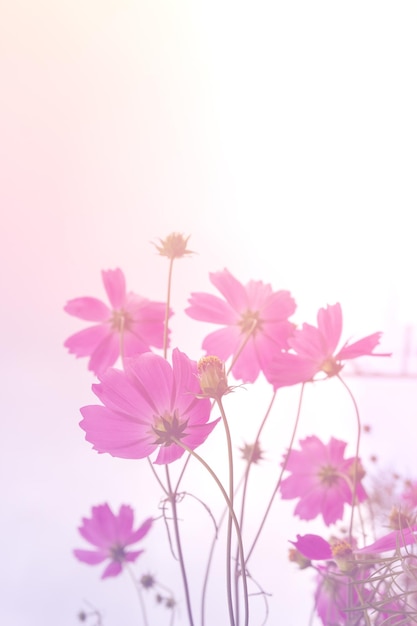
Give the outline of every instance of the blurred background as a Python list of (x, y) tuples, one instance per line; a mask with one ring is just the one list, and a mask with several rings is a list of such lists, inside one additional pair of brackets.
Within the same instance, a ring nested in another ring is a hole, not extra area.
[[(417, 318), (416, 274), (417, 56), (416, 3), (364, 0), (341, 3), (332, 1), (138, 0), (3, 0), (0, 23), (0, 106), (1, 308), (2, 412), (0, 445), (2, 554), (0, 622), (16, 626), (75, 626), (79, 610), (100, 612), (104, 626), (141, 624), (136, 595), (127, 576), (100, 582), (101, 568), (84, 566), (72, 557), (72, 548), (85, 546), (76, 528), (94, 504), (132, 504), (138, 522), (157, 513), (161, 495), (145, 461), (125, 461), (94, 453), (79, 427), (79, 407), (94, 402), (86, 361), (66, 354), (63, 340), (86, 325), (62, 312), (66, 300), (86, 294), (105, 299), (99, 270), (120, 267), (125, 272), (129, 289), (155, 300), (165, 299), (168, 265), (151, 244), (175, 230), (190, 236), (189, 246), (196, 254), (177, 263), (174, 270), (172, 343), (197, 360), (202, 354), (201, 341), (210, 329), (183, 314), (191, 291), (212, 291), (207, 274), (227, 267), (243, 284), (254, 278), (291, 291), (298, 304), (294, 322), (314, 322), (318, 308), (340, 300), (344, 313), (344, 340), (383, 330), (382, 351), (393, 351), (392, 359), (364, 359), (346, 372), (370, 433), (363, 438), (362, 457), (378, 456), (377, 472), (396, 471), (417, 478), (415, 459)], [(288, 540), (308, 528), (292, 515), (295, 503), (276, 501), (250, 570), (268, 596), (269, 624), (307, 625), (313, 605), (313, 578), (287, 561)], [(346, 393), (336, 380), (307, 389), (299, 434), (345, 438), (354, 454), (355, 414)], [(265, 462), (254, 469), (248, 535), (255, 526), (259, 507), (267, 501), (295, 418), (299, 389), (279, 393), (264, 442)], [(137, 563), (138, 575), (150, 572), (173, 590), (178, 603), (173, 624), (188, 624), (176, 564), (172, 559), (162, 522), (146, 544), (146, 553)], [(269, 386), (261, 378), (257, 386), (227, 397), (227, 407), (237, 446), (252, 438), (271, 398)], [(213, 527), (202, 507), (188, 499), (183, 510), (188, 564), (193, 582), (201, 575), (203, 546)], [(211, 586), (208, 623), (225, 623), (224, 564), (219, 557)], [(196, 469), (188, 489), (212, 501), (214, 513), (223, 507), (207, 478)], [(200, 451), (221, 468), (225, 442), (219, 429)], [(170, 624), (171, 613), (147, 597), (152, 626)], [(253, 600), (253, 626), (265, 621), (265, 604), (262, 595)], [(318, 519), (307, 532), (324, 532)]]

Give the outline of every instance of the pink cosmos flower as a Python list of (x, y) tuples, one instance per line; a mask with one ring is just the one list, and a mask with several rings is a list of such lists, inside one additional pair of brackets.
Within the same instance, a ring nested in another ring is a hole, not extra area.
[[(311, 520), (321, 514), (326, 525), (330, 525), (343, 517), (344, 504), (352, 504), (352, 487), (355, 458), (343, 459), (346, 443), (332, 437), (327, 445), (323, 443), (315, 436), (310, 436), (300, 441), (301, 450), (293, 450), (289, 452), (286, 468), (292, 474), (281, 482), (280, 488), (282, 499), (300, 498), (294, 512), (302, 519)], [(360, 481), (363, 475), (363, 471), (359, 466), (357, 472), (356, 498), (360, 502), (366, 499), (367, 495)]]
[(219, 420), (208, 423), (212, 404), (209, 399), (195, 397), (201, 393), (197, 372), (197, 364), (176, 348), (172, 354), (173, 366), (160, 356), (152, 353), (141, 354), (126, 360), (124, 371), (111, 368), (99, 377), (101, 383), (92, 385), (92, 389), (104, 406), (95, 405), (83, 407), (81, 411), (83, 418), (79, 425), (86, 433), (86, 440), (93, 444), (94, 449), (101, 453), (107, 452), (113, 456), (123, 458), (145, 458), (158, 449), (156, 464), (166, 464), (176, 460), (184, 454), (184, 448), (177, 444), (178, 439), (192, 450), (204, 442)]
[(251, 281), (244, 287), (226, 268), (225, 270), (210, 274), (211, 282), (221, 293), (225, 299), (206, 293), (192, 293), (186, 313), (194, 319), (226, 326), (209, 334), (203, 341), (203, 349), (209, 354), (218, 356), (224, 362), (231, 356), (236, 359), (231, 370), (234, 377), (245, 382), (254, 382), (261, 371), (264, 371), (272, 354), (288, 347), (287, 340), (293, 329), (293, 325), (287, 318), (295, 312), (296, 304), (288, 291), (273, 292), (271, 286), (260, 281)]
[(327, 377), (337, 375), (343, 367), (343, 361), (363, 356), (391, 356), (387, 353), (373, 353), (374, 348), (379, 344), (382, 333), (378, 332), (350, 344), (346, 342), (341, 349), (336, 352), (340, 339), (342, 330), (342, 313), (340, 303), (320, 309), (317, 316), (317, 327), (304, 323), (301, 329), (295, 330), (292, 336), (288, 341), (289, 346), (292, 351), (276, 353), (266, 373), (268, 379), (276, 389), (280, 387), (292, 385), (313, 380), (315, 375), (322, 371)]
[(337, 557), (343, 548), (344, 556), (347, 556), (347, 551), (350, 550), (350, 555), (361, 554), (379, 554), (399, 549), (417, 543), (417, 524), (408, 528), (392, 531), (370, 544), (359, 549), (354, 547), (349, 549), (347, 542), (343, 541), (337, 541), (331, 544), (320, 536), (315, 534), (297, 535), (297, 541), (290, 541), (299, 552), (305, 557), (312, 560), (328, 560)]
[(162, 349), (163, 343), (165, 312), (165, 303), (153, 302), (132, 293), (127, 293), (124, 274), (120, 269), (102, 271), (102, 277), (105, 289), (110, 302), (111, 308), (99, 299), (91, 297), (81, 297), (70, 300), (64, 308), (67, 313), (84, 320), (97, 323), (69, 337), (64, 344), (77, 357), (90, 356), (88, 368), (98, 375), (104, 372), (109, 366), (113, 365), (121, 354), (126, 357), (141, 353), (151, 351), (151, 346)]
[(108, 504), (93, 506), (91, 518), (82, 518), (82, 524), (78, 530), (83, 538), (96, 548), (92, 550), (77, 549), (73, 551), (76, 558), (85, 563), (92, 565), (98, 564), (110, 560), (101, 577), (104, 578), (118, 575), (122, 570), (123, 563), (135, 561), (144, 550), (126, 551), (127, 547), (143, 539), (150, 529), (153, 522), (152, 518), (147, 518), (137, 530), (133, 530), (134, 513), (132, 507), (125, 505), (121, 506), (117, 515), (113, 513)]

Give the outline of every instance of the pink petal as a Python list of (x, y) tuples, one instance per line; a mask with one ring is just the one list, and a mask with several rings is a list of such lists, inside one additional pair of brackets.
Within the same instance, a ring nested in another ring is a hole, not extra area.
[(114, 539), (116, 543), (123, 545), (127, 545), (132, 534), (134, 515), (133, 508), (127, 505), (122, 505), (119, 510), (118, 514), (115, 518), (115, 530)]
[(335, 305), (328, 305), (327, 308), (322, 308), (319, 310), (317, 318), (318, 322), (318, 329), (324, 338), (325, 336), (328, 354), (333, 354), (336, 349), (340, 339), (342, 331), (342, 313), (340, 304), (336, 303)]
[(133, 551), (131, 551), (125, 554), (125, 561), (128, 562), (134, 562), (144, 551), (142, 548), (141, 550)]
[(250, 280), (245, 289), (246, 293), (246, 304), (243, 308), (250, 308), (251, 311), (262, 311), (262, 319), (264, 316), (264, 310), (265, 306), (273, 294), (272, 289), (270, 284), (266, 284), (261, 281)]
[(103, 322), (109, 320), (111, 316), (111, 311), (105, 303), (93, 297), (79, 297), (81, 298), (76, 298), (69, 301), (64, 308), (64, 311), (71, 315), (87, 321)]
[(346, 344), (335, 357), (339, 361), (355, 358), (362, 356), (391, 356), (391, 353), (382, 353), (374, 354), (373, 349), (378, 345), (382, 334), (381, 332), (377, 332), (349, 345)]
[(91, 355), (88, 366), (89, 370), (93, 371), (98, 376), (106, 371), (106, 369), (114, 364), (119, 356), (120, 352), (120, 338), (119, 333), (111, 332), (99, 343)]
[(173, 363), (174, 385), (174, 392), (172, 408), (178, 409), (180, 416), (186, 417), (190, 425), (198, 423), (206, 423), (210, 417), (211, 407), (211, 400), (198, 398), (196, 396), (201, 393), (200, 385), (197, 376), (197, 367), (195, 362), (190, 360), (185, 354), (174, 348), (172, 356)]
[(72, 335), (65, 341), (64, 346), (68, 349), (70, 353), (74, 354), (78, 357), (81, 357), (91, 355), (100, 343), (104, 341), (111, 333), (110, 328), (105, 324), (100, 324), (100, 325), (89, 327)]
[(213, 355), (218, 356), (221, 360), (225, 361), (237, 350), (243, 339), (243, 336), (239, 327), (235, 326), (230, 326), (228, 327), (219, 329), (209, 334), (204, 340), (202, 346), (208, 355)]
[(369, 545), (355, 551), (355, 553), (381, 553), (401, 548), (405, 546), (417, 543), (417, 525), (414, 525), (409, 528), (404, 528), (403, 530), (393, 531)]
[(296, 310), (296, 303), (289, 291), (281, 290), (280, 291), (274, 292), (270, 295), (262, 308), (262, 319), (266, 322), (281, 322), (288, 319)]
[(241, 314), (247, 309), (250, 308), (251, 304), (248, 300), (246, 289), (226, 268), (222, 271), (209, 274), (212, 283), (221, 293), (236, 313)]
[(114, 561), (112, 561), (105, 569), (101, 577), (103, 579), (109, 577), (113, 577), (119, 575), (122, 571), (122, 564), (118, 562)]
[(84, 550), (80, 549), (76, 549), (72, 551), (74, 555), (78, 560), (91, 565), (95, 565), (101, 563), (108, 558), (108, 554), (101, 553), (96, 551)]
[(250, 338), (243, 349), (238, 356), (234, 365), (233, 366), (231, 371), (236, 380), (241, 380), (245, 383), (254, 383), (260, 372), (260, 366), (253, 338)]
[(332, 558), (332, 552), (330, 544), (320, 536), (312, 534), (301, 535), (297, 534), (297, 541), (294, 542), (290, 541), (294, 546), (302, 555), (311, 560), (326, 560)]
[(229, 303), (216, 296), (209, 294), (198, 292), (196, 293), (192, 293), (189, 299), (190, 306), (185, 309), (186, 314), (192, 318), (200, 321), (204, 321), (213, 323), (229, 325), (234, 324), (238, 321), (238, 316)]
[(309, 324), (304, 323), (301, 330), (295, 330), (288, 342), (291, 348), (296, 351), (300, 357), (314, 361), (317, 365), (319, 367), (324, 359), (330, 354), (325, 337), (322, 334), (317, 328)]
[(145, 537), (151, 528), (153, 523), (153, 518), (147, 518), (138, 529), (131, 534), (128, 541), (128, 544), (131, 544), (135, 543)]
[(265, 374), (269, 382), (273, 385), (274, 389), (310, 381), (318, 371), (317, 364), (313, 361), (291, 353), (282, 353), (276, 355), (268, 365)]
[(149, 426), (144, 426), (136, 421), (121, 414), (115, 413), (102, 406), (87, 406), (80, 409), (83, 419), (79, 424), (86, 434), (86, 440), (93, 444), (95, 450), (101, 453), (107, 452), (113, 456), (121, 458), (143, 458), (150, 455), (156, 447), (153, 443), (155, 437)]
[(149, 352), (133, 357), (127, 361), (125, 365), (127, 374), (137, 389), (152, 408), (155, 414), (159, 416), (163, 416), (165, 412), (171, 410), (173, 386), (173, 374), (171, 366), (164, 358)]
[(124, 274), (118, 267), (114, 270), (101, 271), (105, 289), (113, 309), (119, 309), (124, 306), (126, 297), (126, 286)]
[(152, 423), (152, 417), (153, 409), (144, 398), (142, 394), (125, 372), (112, 368), (108, 368), (105, 373), (100, 376), (101, 384), (92, 384), (92, 390), (105, 406), (112, 411), (116, 412), (120, 412), (134, 418), (141, 423), (148, 424)]

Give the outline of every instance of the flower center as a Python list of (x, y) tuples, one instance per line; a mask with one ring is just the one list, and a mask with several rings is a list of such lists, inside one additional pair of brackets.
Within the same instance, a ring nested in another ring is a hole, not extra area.
[(110, 322), (112, 330), (121, 333), (129, 329), (131, 319), (128, 313), (122, 309), (118, 310), (113, 310), (111, 315)]
[(326, 373), (329, 377), (337, 375), (339, 373), (343, 366), (339, 363), (331, 356), (324, 360), (320, 367), (321, 370)]
[(114, 561), (121, 563), (125, 561), (126, 559), (126, 555), (124, 549), (124, 547), (117, 544), (110, 548), (110, 558)]
[(327, 487), (330, 487), (337, 483), (339, 479), (339, 475), (336, 468), (330, 465), (322, 466), (318, 472), (318, 476), (322, 484)]
[(259, 318), (259, 311), (254, 312), (249, 309), (244, 313), (242, 314), (238, 324), (241, 328), (242, 333), (247, 334), (251, 334), (249, 333), (255, 334), (257, 331), (262, 329), (262, 322)]
[(152, 431), (157, 437), (154, 443), (156, 445), (162, 445), (166, 447), (176, 442), (172, 439), (181, 440), (186, 435), (185, 430), (188, 424), (188, 420), (180, 422), (177, 409), (172, 415), (167, 412), (165, 412), (163, 416), (154, 416), (154, 424), (152, 427)]

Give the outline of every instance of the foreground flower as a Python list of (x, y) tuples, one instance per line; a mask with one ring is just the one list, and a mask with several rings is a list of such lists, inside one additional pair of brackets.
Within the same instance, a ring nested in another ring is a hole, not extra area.
[(165, 303), (153, 302), (135, 294), (126, 292), (125, 278), (123, 272), (119, 269), (102, 271), (102, 277), (105, 289), (110, 302), (111, 308), (102, 301), (92, 297), (83, 297), (70, 300), (64, 308), (67, 313), (82, 319), (98, 323), (69, 337), (64, 344), (77, 357), (90, 356), (88, 368), (98, 375), (114, 364), (119, 356), (128, 357), (137, 354), (150, 351), (151, 347), (162, 348), (163, 343), (165, 312)]
[(123, 371), (110, 368), (100, 378), (101, 383), (92, 386), (94, 392), (105, 406), (87, 406), (80, 409), (84, 419), (79, 424), (86, 433), (86, 440), (93, 444), (94, 449), (101, 453), (107, 452), (113, 456), (123, 458), (144, 458), (158, 451), (155, 463), (166, 464), (176, 460), (182, 456), (184, 449), (178, 442), (182, 443), (193, 450), (205, 441), (219, 420), (208, 423), (211, 409), (210, 400), (196, 397), (201, 390), (197, 376), (197, 364), (176, 348), (172, 354), (173, 366), (161, 357), (152, 353), (142, 354), (127, 360)]
[(379, 343), (382, 332), (377, 332), (351, 344), (346, 342), (342, 348), (336, 352), (342, 332), (342, 314), (341, 307), (339, 303), (320, 309), (317, 316), (317, 327), (304, 323), (301, 329), (294, 331), (293, 336), (287, 341), (292, 352), (276, 353), (266, 374), (268, 379), (276, 389), (280, 387), (311, 381), (320, 371), (328, 377), (337, 375), (343, 367), (343, 361), (363, 356), (391, 356), (387, 353), (374, 353), (373, 351)]
[(95, 565), (110, 560), (101, 577), (104, 578), (118, 575), (122, 570), (123, 564), (127, 562), (134, 562), (144, 550), (126, 551), (127, 547), (143, 539), (150, 529), (153, 522), (152, 518), (147, 518), (137, 530), (133, 530), (134, 515), (133, 510), (130, 506), (122, 505), (117, 516), (112, 512), (108, 504), (93, 506), (91, 518), (83, 518), (82, 523), (78, 530), (82, 537), (96, 548), (92, 550), (77, 549), (73, 551), (75, 557), (86, 564)]
[(198, 320), (227, 326), (208, 335), (203, 342), (203, 349), (209, 354), (217, 355), (223, 362), (233, 355), (232, 373), (235, 378), (248, 382), (254, 382), (261, 371), (265, 371), (272, 354), (288, 346), (287, 340), (293, 329), (293, 325), (287, 318), (295, 312), (295, 302), (288, 291), (273, 292), (271, 286), (260, 281), (250, 281), (245, 287), (226, 269), (220, 272), (210, 274), (211, 283), (221, 292), (225, 299), (206, 293), (192, 293), (189, 301), (191, 305), (185, 310), (189, 316)]
[[(315, 518), (321, 514), (326, 525), (330, 525), (343, 517), (344, 504), (352, 505), (352, 477), (355, 458), (343, 459), (346, 443), (332, 437), (327, 445), (323, 443), (315, 436), (311, 436), (300, 441), (301, 450), (293, 450), (289, 452), (285, 468), (292, 474), (283, 480), (280, 486), (282, 499), (300, 498), (294, 512), (302, 519), (310, 520)], [(366, 499), (367, 495), (360, 481), (362, 474), (358, 472), (356, 491), (356, 499), (360, 502)]]

